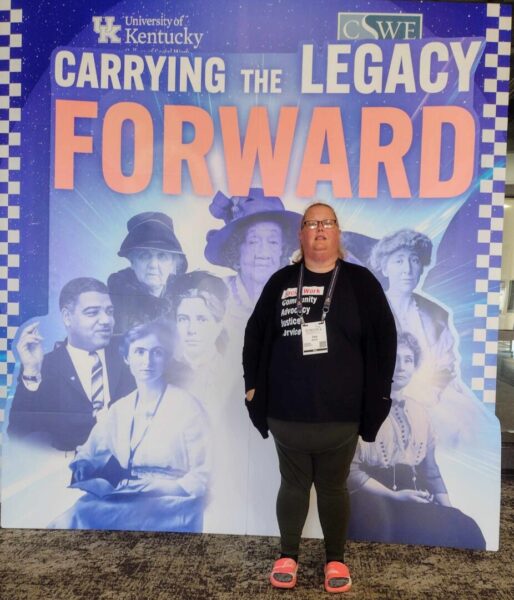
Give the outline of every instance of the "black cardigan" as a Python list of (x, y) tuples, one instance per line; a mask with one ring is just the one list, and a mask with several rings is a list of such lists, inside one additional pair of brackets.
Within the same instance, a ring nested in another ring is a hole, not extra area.
[[(394, 319), (381, 285), (368, 269), (358, 265), (340, 261), (347, 279), (352, 286), (357, 301), (363, 334), (363, 345), (365, 372), (365, 377), (359, 433), (365, 441), (373, 442), (391, 407), (390, 393), (396, 358), (396, 329)], [(277, 271), (267, 283), (246, 326), (243, 351), (243, 366), (246, 391), (255, 388), (254, 400), (246, 403), (252, 422), (264, 438), (268, 437), (267, 412), (267, 376), (274, 331), (274, 313), (278, 296), (282, 289), (283, 283), (293, 274), (297, 277), (300, 264), (294, 264)]]

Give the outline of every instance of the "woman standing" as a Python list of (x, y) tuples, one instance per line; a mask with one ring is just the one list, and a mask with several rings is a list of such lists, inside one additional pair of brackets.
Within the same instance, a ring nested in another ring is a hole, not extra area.
[(344, 592), (351, 588), (351, 580), (344, 554), (349, 515), (349, 501), (346, 480), (359, 435), (372, 442), (390, 407), (390, 390), (396, 352), (396, 333), (393, 318), (380, 284), (366, 268), (342, 261), (339, 226), (335, 213), (329, 205), (317, 203), (309, 207), (303, 217), (299, 234), (302, 256), (296, 264), (282, 269), (272, 276), (264, 288), (246, 328), (243, 359), (247, 404), (253, 423), (265, 438), (270, 429), (275, 441), (280, 466), (281, 482), (277, 500), (277, 515), (281, 539), (281, 555), (274, 565), (269, 579), (274, 587), (291, 588), (296, 584), (300, 538), (308, 510), (310, 490), (313, 483), (317, 491), (318, 509), (326, 548), (325, 589), (330, 592)]
[[(76, 504), (52, 525), (59, 528), (80, 528), (169, 531), (202, 531), (204, 501), (208, 484), (208, 474), (206, 442), (208, 431), (205, 413), (194, 398), (186, 392), (167, 383), (165, 375), (169, 361), (171, 333), (165, 322), (155, 321), (135, 327), (126, 334), (124, 341), (125, 359), (136, 382), (137, 390), (110, 406), (106, 419), (96, 424), (84, 445), (78, 447), (75, 457), (70, 466), (73, 472), (74, 486), (87, 492)], [(125, 471), (125, 477), (114, 487), (104, 480), (96, 478), (96, 474), (113, 456)]]

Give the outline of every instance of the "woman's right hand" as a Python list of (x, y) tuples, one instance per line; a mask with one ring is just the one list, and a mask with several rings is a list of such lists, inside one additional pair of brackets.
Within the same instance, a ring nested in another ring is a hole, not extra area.
[(430, 503), (432, 501), (432, 497), (428, 491), (420, 491), (409, 489), (405, 489), (394, 492), (394, 498), (399, 501), (402, 502)]
[(246, 392), (246, 399), (249, 403), (250, 402), (252, 401), (255, 394), (255, 388), (252, 388)]

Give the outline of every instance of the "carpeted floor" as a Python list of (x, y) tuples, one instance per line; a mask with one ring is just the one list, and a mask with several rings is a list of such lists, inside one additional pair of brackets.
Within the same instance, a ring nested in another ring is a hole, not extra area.
[[(295, 600), (325, 597), (322, 575), (323, 552), (320, 540), (305, 540), (302, 544), (301, 567), (297, 588), (292, 591), (273, 590), (267, 582), (268, 571), (277, 549), (277, 538), (216, 535), (197, 535), (120, 532), (4, 530), (0, 530), (0, 598), (8, 600), (155, 600), (291, 598)], [(449, 549), (350, 542), (347, 560), (353, 574), (354, 586), (345, 598), (412, 600), (481, 600), (488, 599), (511, 600), (514, 596), (514, 478), (503, 481), (500, 545), (499, 552), (475, 552)]]

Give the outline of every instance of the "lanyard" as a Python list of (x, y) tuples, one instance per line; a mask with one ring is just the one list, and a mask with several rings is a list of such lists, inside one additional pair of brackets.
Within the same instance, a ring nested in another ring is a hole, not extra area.
[(134, 412), (132, 419), (130, 430), (129, 445), (129, 454), (128, 469), (131, 469), (135, 453), (146, 436), (150, 423), (152, 422), (161, 403), (163, 397), (167, 387), (166, 385), (158, 399), (153, 411), (147, 418), (147, 423), (138, 441), (133, 446), (133, 440), (135, 425), (135, 411), (137, 407), (139, 399), (139, 392), (137, 392), (134, 407)]
[[(327, 294), (326, 294), (322, 310), (321, 322), (325, 321), (327, 315), (330, 309), (331, 302), (340, 267), (340, 262), (337, 261), (331, 277)], [(302, 295), (303, 289), (304, 267), (303, 261), (300, 265), (300, 269), (297, 288), (297, 294), (296, 311), (298, 316), (301, 320), (301, 324), (304, 325)]]

